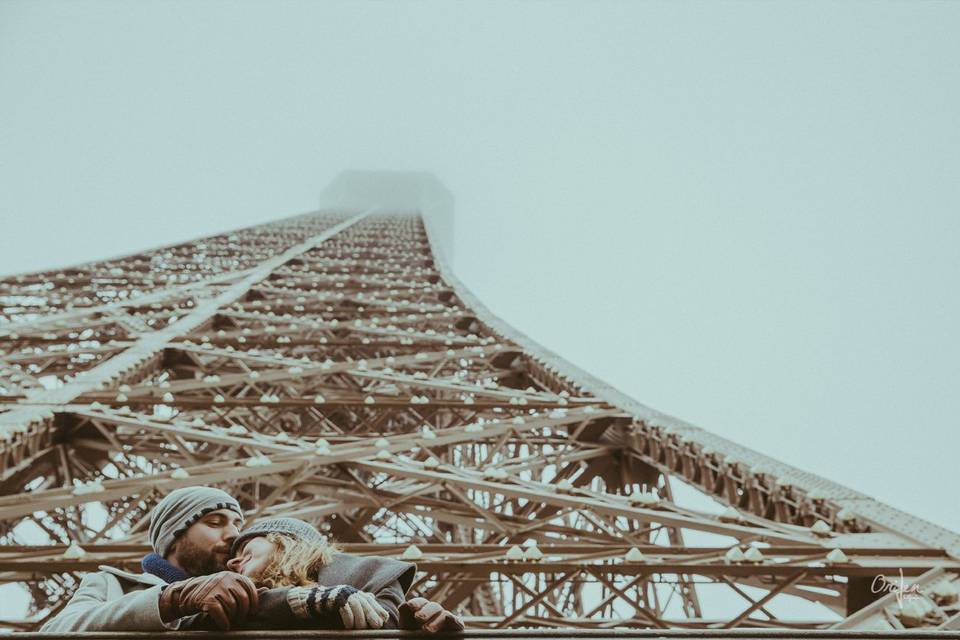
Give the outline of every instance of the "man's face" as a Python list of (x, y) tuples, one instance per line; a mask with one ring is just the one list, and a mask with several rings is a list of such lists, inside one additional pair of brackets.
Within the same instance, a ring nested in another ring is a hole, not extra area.
[(199, 520), (190, 526), (184, 534), (177, 538), (167, 556), (167, 560), (184, 570), (188, 575), (195, 576), (206, 575), (224, 570), (230, 555), (230, 548), (233, 541), (239, 534), (243, 521), (239, 515), (230, 509), (220, 509), (206, 514)]

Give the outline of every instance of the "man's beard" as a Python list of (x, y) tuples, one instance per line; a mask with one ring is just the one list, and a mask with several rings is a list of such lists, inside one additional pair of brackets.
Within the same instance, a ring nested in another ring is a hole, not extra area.
[(185, 538), (181, 538), (178, 542), (177, 557), (182, 569), (190, 576), (203, 576), (226, 570), (226, 562), (230, 555), (225, 553), (218, 554), (212, 549), (205, 549), (191, 542)]

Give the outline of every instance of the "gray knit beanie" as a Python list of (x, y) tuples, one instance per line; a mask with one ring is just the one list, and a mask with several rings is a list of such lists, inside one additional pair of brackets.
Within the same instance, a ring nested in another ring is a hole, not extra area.
[(239, 535), (232, 544), (231, 554), (235, 556), (242, 544), (249, 539), (260, 536), (265, 536), (270, 533), (279, 533), (284, 534), (304, 542), (318, 544), (323, 543), (326, 539), (314, 526), (302, 520), (288, 517), (275, 517), (257, 521)]
[(225, 492), (216, 488), (201, 486), (182, 487), (171, 492), (160, 501), (152, 512), (149, 530), (149, 538), (154, 551), (164, 558), (175, 539), (184, 533), (194, 523), (206, 514), (219, 509), (231, 509), (243, 518), (243, 513), (238, 501)]

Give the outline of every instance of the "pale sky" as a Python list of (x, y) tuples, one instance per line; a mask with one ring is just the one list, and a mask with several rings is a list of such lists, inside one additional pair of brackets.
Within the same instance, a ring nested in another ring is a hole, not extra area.
[(493, 311), (542, 343), (646, 404), (959, 531), (957, 498), (960, 398), (960, 292), (960, 121), (960, 4), (931, 2), (470, 2), (29, 2), (0, 3), (0, 274), (30, 271), (120, 254), (299, 213), (315, 207), (319, 191), (343, 168), (433, 171), (457, 197), (454, 270)]

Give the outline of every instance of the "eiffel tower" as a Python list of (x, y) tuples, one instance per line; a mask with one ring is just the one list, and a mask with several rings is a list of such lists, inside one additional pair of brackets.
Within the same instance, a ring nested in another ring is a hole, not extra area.
[(435, 177), (422, 173), (344, 172), (326, 188), (321, 210), (134, 255), (0, 280), (0, 569), (5, 587), (27, 590), (31, 604), (19, 619), (4, 615), (4, 628), (31, 631), (64, 605), (84, 572), (105, 564), (139, 571), (149, 511), (171, 489), (198, 484), (219, 486), (239, 498), (250, 519), (285, 514), (313, 522), (351, 553), (397, 557), (417, 562), (419, 573), (411, 591), (456, 610), (471, 629), (560, 628), (571, 636), (610, 628), (711, 630), (734, 629), (847, 630), (960, 629), (960, 536), (821, 477), (802, 471), (678, 419), (656, 412), (572, 365), (498, 319), (457, 280), (448, 263), (452, 243), (453, 197)]

